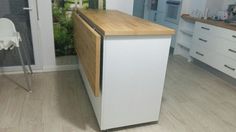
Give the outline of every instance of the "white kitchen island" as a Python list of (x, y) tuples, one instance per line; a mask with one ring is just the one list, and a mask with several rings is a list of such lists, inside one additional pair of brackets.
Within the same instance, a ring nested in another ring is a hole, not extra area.
[(123, 13), (116, 11), (84, 10), (80, 10), (76, 13), (74, 13), (75, 37), (75, 44), (79, 59), (80, 70), (83, 79), (101, 130), (105, 130), (132, 125), (150, 122), (154, 122), (159, 120), (159, 115), (163, 90), (170, 45), (171, 41), (171, 37), (174, 33), (173, 30)]

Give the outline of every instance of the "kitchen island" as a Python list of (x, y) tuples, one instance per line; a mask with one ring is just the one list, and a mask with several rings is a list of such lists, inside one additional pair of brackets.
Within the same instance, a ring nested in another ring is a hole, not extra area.
[(147, 21), (139, 18), (128, 15), (118, 11), (110, 10), (79, 10), (73, 14), (74, 32), (75, 45), (79, 60), (80, 71), (88, 94), (101, 130), (106, 130), (114, 128), (138, 124), (158, 121), (165, 78), (170, 45), (171, 41), (171, 36), (175, 33), (174, 30)]

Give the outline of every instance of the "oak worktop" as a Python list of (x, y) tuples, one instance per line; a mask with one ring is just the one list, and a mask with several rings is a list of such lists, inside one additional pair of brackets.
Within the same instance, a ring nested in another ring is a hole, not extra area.
[(154, 23), (148, 21), (140, 18), (128, 15), (119, 11), (113, 10), (94, 10), (88, 9), (90, 10), (79, 10), (77, 11), (80, 16), (85, 20), (97, 31), (103, 36), (113, 36), (134, 35), (172, 35), (176, 32), (174, 30)]
[(79, 68), (88, 96), (93, 108), (101, 131), (122, 127), (144, 123), (155, 122), (159, 121), (159, 116), (160, 112), (162, 95), (164, 87), (165, 77), (171, 43), (171, 35), (174, 34), (174, 30), (155, 24), (139, 18), (127, 15), (118, 11), (84, 10), (79, 10), (72, 13), (73, 23), (74, 41), (79, 63)]
[(231, 30), (236, 31), (236, 26), (234, 25), (228, 24), (230, 23), (226, 23), (223, 21), (217, 21), (209, 19), (202, 19), (191, 17), (191, 16), (187, 14), (183, 14), (181, 17), (185, 20), (193, 22), (200, 22), (211, 25), (215, 26), (220, 27)]

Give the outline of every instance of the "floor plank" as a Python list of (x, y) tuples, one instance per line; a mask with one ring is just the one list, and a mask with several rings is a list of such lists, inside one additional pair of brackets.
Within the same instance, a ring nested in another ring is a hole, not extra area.
[[(78, 71), (65, 71), (63, 72), (57, 72), (34, 74), (32, 78), (32, 85), (33, 93), (29, 94), (21, 87), (25, 85), (24, 82), (23, 75), (16, 75), (0, 76), (0, 132), (95, 132), (99, 131), (98, 125), (86, 92), (84, 88), (83, 83)], [(110, 131), (121, 132), (232, 132), (236, 131), (236, 86), (233, 85), (219, 78), (207, 71), (191, 63), (189, 63), (184, 58), (177, 56), (173, 57), (170, 57), (168, 64), (165, 87), (163, 95), (162, 106), (159, 122), (128, 127), (110, 130)]]

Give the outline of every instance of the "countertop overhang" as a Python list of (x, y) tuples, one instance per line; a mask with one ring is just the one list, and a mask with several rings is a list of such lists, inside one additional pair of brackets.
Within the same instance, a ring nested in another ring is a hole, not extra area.
[(156, 24), (143, 19), (126, 14), (119, 11), (113, 10), (95, 10), (89, 9), (87, 10), (78, 10), (77, 13), (80, 16), (86, 21), (97, 31), (103, 36), (125, 36), (129, 35), (130, 36), (135, 35), (133, 36), (140, 35), (151, 35), (155, 36), (160, 35), (160, 36), (169, 35), (173, 35), (175, 34), (175, 30)]

